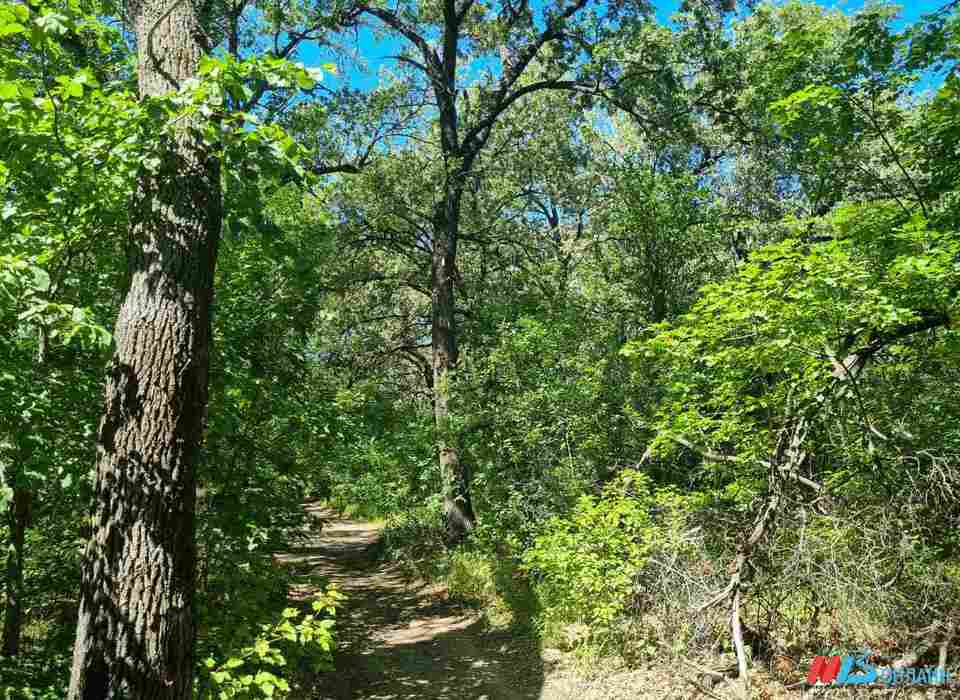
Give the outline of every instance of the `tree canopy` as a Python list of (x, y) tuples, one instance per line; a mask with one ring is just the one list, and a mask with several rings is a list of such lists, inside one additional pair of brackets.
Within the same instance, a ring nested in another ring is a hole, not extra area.
[(0, 503), (6, 556), (0, 689), (6, 698), (193, 698), (324, 697), (337, 673), (337, 613), (351, 602), (331, 581), (288, 561), (323, 526), (309, 514), (383, 521), (377, 544), (368, 552), (478, 608), (488, 622), (578, 655), (649, 666), (680, 658), (706, 694), (767, 697), (803, 685), (812, 660), (866, 649), (862, 663), (958, 672), (952, 645), (960, 622), (960, 342), (956, 321), (960, 299), (960, 16), (956, 2), (902, 8), (880, 1), (847, 12), (806, 1), (736, 3), (686, 0), (668, 21), (658, 3), (597, 0), (275, 3), (240, 0), (5, 0), (0, 7)]

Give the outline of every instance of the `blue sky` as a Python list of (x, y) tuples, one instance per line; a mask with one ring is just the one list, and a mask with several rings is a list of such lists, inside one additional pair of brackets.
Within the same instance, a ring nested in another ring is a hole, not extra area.
[[(370, 30), (365, 30), (360, 33), (358, 44), (359, 52), (368, 64), (368, 71), (352, 70), (349, 74), (326, 80), (332, 83), (340, 83), (345, 80), (352, 86), (359, 89), (369, 89), (377, 84), (379, 70), (392, 68), (396, 62), (389, 57), (398, 54), (402, 47), (402, 42), (377, 38)], [(949, 0), (904, 0), (899, 3), (901, 10), (899, 24), (903, 26), (915, 21), (924, 14), (928, 14), (942, 7)], [(332, 56), (328, 53), (319, 51), (315, 44), (302, 47), (297, 59), (309, 67), (331, 62)], [(654, 0), (656, 15), (661, 22), (668, 23), (670, 16), (678, 10), (681, 0)], [(856, 12), (864, 6), (866, 0), (823, 0), (818, 4), (850, 13)]]

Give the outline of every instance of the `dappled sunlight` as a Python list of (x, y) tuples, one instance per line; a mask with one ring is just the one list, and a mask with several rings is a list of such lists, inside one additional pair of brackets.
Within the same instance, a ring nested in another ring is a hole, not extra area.
[(336, 519), (333, 513), (322, 514), (326, 521), (320, 533), (304, 541), (303, 548), (274, 557), (276, 562), (293, 567), (298, 576), (308, 578), (291, 586), (291, 599), (304, 601), (326, 581), (338, 586), (349, 597), (338, 621), (338, 637), (341, 641), (334, 672), (317, 676), (310, 698), (336, 700), (360, 697), (372, 700), (395, 700), (421, 698), (496, 699), (515, 700), (540, 698), (545, 673), (536, 639), (488, 629), (479, 614), (448, 600), (441, 588), (406, 579), (395, 565), (375, 561), (371, 548), (377, 541), (380, 529), (373, 523)]

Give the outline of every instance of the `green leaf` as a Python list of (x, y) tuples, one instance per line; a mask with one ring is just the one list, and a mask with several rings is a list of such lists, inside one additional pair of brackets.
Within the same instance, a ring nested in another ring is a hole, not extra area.
[(54, 12), (47, 12), (35, 20), (36, 25), (41, 28), (44, 32), (51, 34), (60, 35), (66, 34), (68, 30), (67, 22), (68, 18), (61, 14)]
[(65, 93), (70, 97), (75, 97), (79, 98), (83, 96), (84, 91), (83, 84), (79, 82), (75, 81), (70, 81), (65, 87)]
[(0, 37), (8, 36), (25, 32), (26, 27), (19, 23), (14, 22), (0, 25)]
[(34, 289), (41, 292), (45, 292), (49, 290), (51, 284), (51, 280), (49, 274), (41, 268), (34, 267), (30, 269), (33, 276), (33, 283)]
[(315, 87), (317, 81), (304, 71), (302, 72), (298, 72), (296, 78), (297, 86), (303, 90), (309, 90)]

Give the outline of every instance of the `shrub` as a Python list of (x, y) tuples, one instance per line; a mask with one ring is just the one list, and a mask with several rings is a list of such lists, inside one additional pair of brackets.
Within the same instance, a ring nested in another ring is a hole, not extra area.
[(333, 669), (334, 633), (335, 616), (343, 597), (334, 587), (328, 587), (326, 591), (317, 595), (312, 602), (312, 612), (306, 613), (291, 607), (284, 609), (278, 621), (272, 624), (263, 625), (253, 642), (236, 650), (223, 662), (211, 656), (204, 660), (195, 692), (197, 700), (212, 700), (268, 698), (281, 698), (287, 696), (291, 689), (288, 668), (292, 659), (308, 666), (313, 673)]
[(688, 546), (683, 532), (690, 508), (689, 500), (670, 489), (655, 489), (646, 475), (633, 470), (625, 470), (605, 488), (600, 496), (582, 496), (568, 516), (551, 518), (523, 558), (523, 567), (535, 578), (535, 589), (541, 609), (538, 622), (546, 638), (556, 643), (566, 637), (568, 642), (576, 644), (589, 638), (599, 640), (616, 633), (636, 592), (636, 586), (651, 556), (662, 550), (676, 550)]
[(13, 658), (0, 657), (0, 697), (4, 700), (59, 700), (65, 696), (67, 681), (69, 677), (71, 657), (67, 654), (52, 654), (42, 650), (30, 649)]
[(426, 575), (424, 568), (436, 560), (437, 556), (446, 551), (445, 534), (439, 503), (430, 504), (396, 513), (387, 518), (376, 548), (380, 558), (398, 562), (413, 576), (432, 577)]
[(495, 604), (497, 596), (495, 577), (495, 566), (490, 557), (479, 551), (473, 550), (461, 550), (450, 553), (443, 579), (450, 597), (463, 602), (487, 606)]

